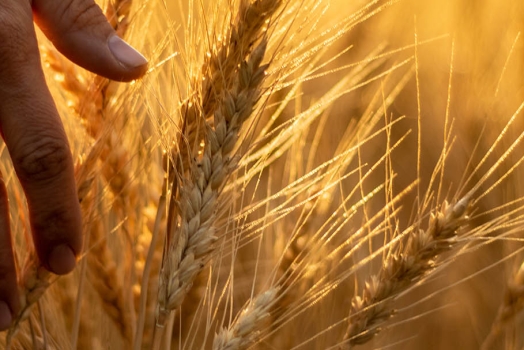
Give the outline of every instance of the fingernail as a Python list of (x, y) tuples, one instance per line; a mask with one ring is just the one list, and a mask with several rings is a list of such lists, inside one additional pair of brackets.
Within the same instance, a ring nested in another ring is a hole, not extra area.
[(137, 67), (142, 66), (148, 63), (147, 59), (139, 52), (122, 39), (116, 35), (113, 35), (108, 41), (108, 45), (110, 50), (116, 59), (122, 64), (127, 67), (133, 68)]
[(48, 264), (52, 272), (59, 275), (67, 274), (73, 270), (76, 264), (76, 258), (74, 253), (70, 247), (66, 244), (62, 244), (54, 248), (51, 252), (48, 258)]
[(11, 311), (9, 307), (5, 302), (1, 301), (0, 302), (0, 331), (6, 330), (10, 327), (12, 320), (12, 316)]

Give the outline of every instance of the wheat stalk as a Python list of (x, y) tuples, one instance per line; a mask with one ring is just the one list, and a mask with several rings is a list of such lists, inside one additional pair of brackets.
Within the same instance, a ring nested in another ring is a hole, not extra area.
[(87, 256), (88, 262), (88, 277), (92, 285), (102, 300), (102, 307), (118, 327), (124, 342), (129, 343), (133, 337), (133, 332), (130, 313), (130, 309), (127, 305), (128, 303), (125, 297), (125, 292), (117, 268), (106, 241), (107, 239), (103, 234), (103, 226), (99, 223), (94, 223), (91, 228), (90, 233), (91, 248)]
[(137, 284), (133, 289), (135, 296), (135, 309), (138, 313), (138, 318), (134, 343), (135, 349), (146, 348), (150, 348), (153, 338), (153, 331), (155, 322), (156, 298), (158, 291), (158, 278), (154, 278), (160, 274), (162, 258), (162, 241), (158, 239), (159, 231), (164, 231), (166, 226), (165, 213), (165, 193), (163, 193), (160, 198), (155, 216), (155, 207), (151, 207), (151, 216), (148, 221), (148, 225), (144, 228), (142, 233), (138, 238), (136, 246), (136, 271), (138, 278)]

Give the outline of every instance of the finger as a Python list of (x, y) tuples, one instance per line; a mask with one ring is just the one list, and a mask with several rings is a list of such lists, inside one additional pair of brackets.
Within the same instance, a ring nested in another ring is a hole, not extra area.
[(17, 289), (18, 287), (17, 282), (15, 265), (10, 232), (9, 217), (8, 200), (6, 188), (0, 173), (0, 331), (7, 329), (10, 325), (12, 321), (12, 315), (18, 312), (19, 308), (19, 302)]
[(81, 217), (74, 178), (73, 163), (66, 136), (43, 75), (32, 19), (32, 12), (29, 2), (16, 0), (3, 0), (0, 9), (0, 105), (0, 127), (17, 175), (24, 190), (27, 199), (34, 243), (39, 257), (44, 266), (54, 273), (63, 274), (73, 270), (76, 261), (75, 257), (81, 250)]
[(118, 37), (99, 7), (91, 0), (33, 0), (33, 8), (36, 22), (45, 34), (53, 43), (57, 49), (74, 62), (91, 71), (111, 79), (122, 81), (128, 81), (138, 78), (144, 74), (147, 68), (147, 60), (137, 51), (124, 41)]

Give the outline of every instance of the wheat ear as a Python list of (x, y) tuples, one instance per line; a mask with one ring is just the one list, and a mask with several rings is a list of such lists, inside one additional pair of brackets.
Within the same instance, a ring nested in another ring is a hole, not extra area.
[(191, 178), (180, 179), (178, 213), (177, 224), (172, 221), (171, 228), (168, 227), (168, 243), (161, 273), (157, 322), (162, 325), (170, 311), (180, 306), (193, 280), (207, 262), (215, 239), (213, 225), (216, 215), (218, 193), (236, 164), (231, 155), (236, 147), (241, 127), (251, 114), (254, 106), (260, 95), (260, 87), (265, 75), (266, 66), (261, 65), (266, 49), (266, 43), (264, 39), (253, 52), (247, 61), (243, 62), (240, 67), (236, 86), (222, 95), (220, 108), (214, 112), (214, 127), (206, 123), (206, 142), (202, 157), (191, 169)]
[(356, 296), (352, 299), (349, 320), (349, 325), (343, 339), (345, 348), (350, 348), (367, 342), (380, 332), (379, 326), (393, 315), (392, 303), (395, 298), (426, 276), (438, 266), (437, 258), (455, 244), (459, 231), (468, 221), (468, 211), (471, 200), (469, 195), (450, 205), (446, 201), (437, 213), (431, 215), (429, 226), (425, 231), (421, 229), (410, 232), (406, 243), (399, 248), (397, 252), (387, 256), (379, 273), (371, 277), (366, 283), (362, 296)]
[(498, 311), (495, 319), (488, 335), (482, 345), (481, 350), (486, 350), (494, 348), (494, 343), (504, 329), (508, 322), (514, 319), (524, 308), (524, 263), (522, 263), (516, 274), (513, 277), (508, 283), (506, 289), (503, 302)]
[(21, 310), (15, 317), (11, 327), (9, 328), (6, 340), (6, 349), (9, 349), (12, 338), (15, 335), (19, 328), (20, 324), (30, 316), (32, 306), (36, 303), (49, 287), (52, 274), (43, 267), (38, 258), (35, 251), (32, 251), (29, 255), (24, 264), (20, 278), (21, 284)]
[[(202, 76), (197, 78), (195, 92), (189, 94), (190, 98), (182, 103), (181, 112), (183, 119), (179, 141), (167, 155), (165, 164), (166, 176), (170, 183), (171, 196), (169, 205), (167, 233), (159, 284), (156, 323), (152, 347), (159, 346), (160, 332), (172, 310), (180, 306), (196, 277), (208, 260), (216, 239), (213, 230), (218, 192), (235, 165), (230, 156), (236, 146), (239, 130), (252, 112), (253, 107), (259, 97), (259, 89), (265, 74), (265, 67), (260, 66), (266, 50), (265, 27), (283, 0), (241, 0), (235, 23), (231, 25), (225, 42), (211, 45), (202, 68)], [(205, 144), (202, 156), (199, 152), (201, 144)]]
[(274, 305), (277, 299), (278, 287), (274, 287), (261, 294), (251, 301), (242, 309), (234, 322), (227, 328), (223, 328), (215, 337), (213, 344), (213, 350), (239, 350), (246, 349), (251, 345), (256, 342), (260, 335), (259, 329), (264, 328), (264, 323), (269, 320), (270, 312)]
[[(172, 176), (174, 185), (172, 191), (173, 199), (170, 204), (165, 254), (160, 278), (157, 323), (161, 327), (172, 310), (180, 306), (192, 282), (209, 258), (213, 243), (216, 239), (213, 230), (218, 192), (235, 166), (231, 154), (236, 146), (240, 129), (251, 114), (254, 106), (259, 97), (266, 66), (260, 66), (265, 54), (267, 43), (265, 37), (260, 41), (264, 24), (280, 5), (281, 0), (241, 0), (236, 22), (229, 33), (229, 42), (218, 50), (216, 55), (211, 54), (203, 69), (204, 76), (210, 77), (204, 80), (202, 103), (203, 112), (190, 104), (186, 104), (181, 108), (186, 116), (183, 131), (184, 140), (179, 143), (180, 150), (176, 169), (180, 177)], [(198, 130), (202, 130), (205, 146), (201, 157), (196, 163), (191, 161), (194, 152), (182, 149), (186, 145), (194, 149), (194, 142), (200, 139)], [(206, 110), (213, 111), (213, 121), (208, 121)], [(184, 164), (189, 164), (189, 174), (184, 176)], [(174, 202), (176, 198), (178, 214), (174, 214)], [(203, 126), (194, 128), (193, 121)], [(259, 41), (255, 50), (252, 46)]]

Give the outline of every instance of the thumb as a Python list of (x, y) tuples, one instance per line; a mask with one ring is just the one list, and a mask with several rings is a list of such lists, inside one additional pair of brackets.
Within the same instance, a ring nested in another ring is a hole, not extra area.
[(32, 4), (35, 21), (44, 33), (61, 53), (77, 64), (95, 73), (114, 80), (129, 81), (138, 78), (144, 74), (147, 68), (147, 61), (141, 54), (120, 38), (116, 34), (99, 7), (93, 0), (33, 0)]

